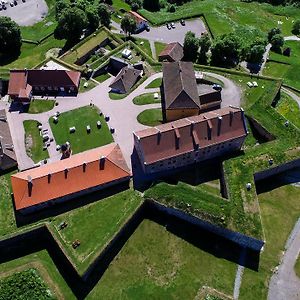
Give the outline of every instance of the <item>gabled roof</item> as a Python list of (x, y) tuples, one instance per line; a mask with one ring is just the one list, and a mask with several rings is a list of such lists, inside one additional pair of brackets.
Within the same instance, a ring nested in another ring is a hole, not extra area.
[(129, 11), (129, 15), (130, 14), (135, 18), (136, 22), (140, 23), (143, 22), (147, 22), (147, 20), (139, 14), (138, 13), (133, 11)]
[(176, 42), (172, 43), (170, 43), (166, 45), (166, 46), (159, 55), (159, 58), (160, 60), (167, 59), (170, 61), (179, 61), (183, 58), (184, 54), (183, 51), (183, 47), (180, 43)]
[(143, 130), (133, 133), (137, 137), (136, 142), (138, 142), (144, 158), (144, 163), (149, 164), (190, 152), (196, 149), (204, 149), (210, 146), (239, 138), (247, 135), (247, 130), (245, 124), (245, 119), (243, 110), (239, 108), (228, 107), (195, 116), (182, 119)]
[(200, 108), (200, 103), (195, 75), (192, 62), (179, 62), (173, 62), (163, 63), (163, 77), (164, 99), (166, 109), (173, 108), (171, 109), (182, 108)]
[(121, 179), (125, 178), (131, 175), (118, 144), (113, 143), (108, 145), (90, 150), (74, 155), (67, 159), (44, 165), (40, 167), (24, 171), (11, 176), (12, 187), (13, 191), (16, 210), (22, 209), (79, 192), (91, 188), (99, 186)]
[(110, 85), (109, 87), (120, 91), (123, 93), (128, 93), (133, 86), (137, 81), (142, 71), (133, 68), (128, 66), (122, 68), (113, 81)]

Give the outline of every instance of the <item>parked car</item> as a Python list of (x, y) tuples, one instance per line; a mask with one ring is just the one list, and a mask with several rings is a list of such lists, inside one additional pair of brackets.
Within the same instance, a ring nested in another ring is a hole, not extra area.
[(16, 0), (13, 1), (15, 2), (13, 2), (15, 6), (18, 4)]
[(212, 88), (218, 91), (221, 91), (222, 90), (222, 86), (218, 84), (213, 84)]
[(175, 23), (173, 22), (172, 21), (171, 26), (174, 30), (175, 28)]
[(172, 29), (171, 28), (171, 26), (168, 22), (166, 25), (168, 30)]
[(180, 22), (182, 26), (185, 26), (185, 20), (183, 19), (181, 19)]
[(14, 6), (13, 2), (10, 2), (10, 6), (13, 7)]
[(145, 28), (148, 33), (150, 30), (150, 26), (147, 24)]

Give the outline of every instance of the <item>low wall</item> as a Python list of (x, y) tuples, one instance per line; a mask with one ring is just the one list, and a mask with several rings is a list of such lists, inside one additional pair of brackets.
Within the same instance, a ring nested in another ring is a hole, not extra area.
[(262, 126), (261, 124), (251, 117), (247, 116), (247, 118), (249, 121), (249, 122), (257, 132), (260, 136), (261, 137), (266, 141), (270, 141), (275, 140), (275, 137)]

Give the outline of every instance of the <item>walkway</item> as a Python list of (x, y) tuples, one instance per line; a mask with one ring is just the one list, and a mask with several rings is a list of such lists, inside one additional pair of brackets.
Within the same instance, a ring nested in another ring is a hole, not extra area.
[(300, 218), (294, 228), (286, 244), (285, 248), (286, 250), (277, 271), (273, 275), (270, 280), (268, 298), (270, 300), (283, 300), (287, 299), (292, 300), (300, 300), (300, 280), (295, 273), (294, 268), (295, 263), (299, 254), (300, 248)]

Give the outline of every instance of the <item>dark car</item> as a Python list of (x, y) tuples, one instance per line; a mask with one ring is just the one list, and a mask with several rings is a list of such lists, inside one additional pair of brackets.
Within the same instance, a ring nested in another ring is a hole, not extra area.
[(168, 30), (172, 29), (171, 28), (171, 26), (168, 22), (166, 25)]
[(218, 84), (213, 84), (212, 88), (218, 91), (221, 91), (222, 90), (222, 86)]
[(180, 22), (182, 26), (185, 26), (185, 20), (183, 19), (181, 19)]
[(14, 5), (16, 6), (18, 4), (16, 0), (14, 0)]
[(13, 2), (10, 2), (10, 6), (13, 7), (14, 6)]
[(147, 24), (145, 28), (148, 33), (150, 30), (150, 26)]

